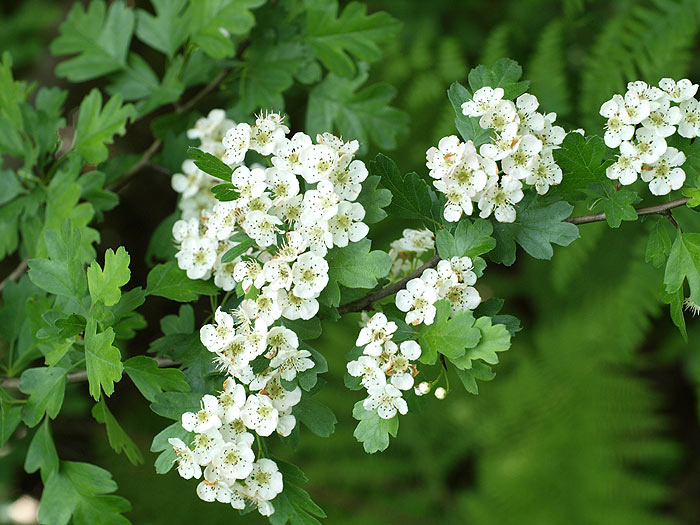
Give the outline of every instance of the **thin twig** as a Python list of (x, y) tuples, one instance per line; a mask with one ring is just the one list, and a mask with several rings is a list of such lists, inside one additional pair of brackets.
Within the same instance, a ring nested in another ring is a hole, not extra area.
[(399, 281), (374, 292), (367, 296), (340, 306), (337, 311), (342, 315), (353, 312), (359, 312), (367, 309), (372, 303), (395, 293), (404, 288), (411, 279), (418, 277), (427, 269), (436, 266), (440, 260), (439, 255), (435, 254), (431, 259), (416, 270), (410, 275)]
[(5, 278), (0, 283), (0, 292), (2, 291), (5, 285), (9, 281), (16, 281), (26, 270), (28, 266), (27, 260), (22, 260), (12, 272)]
[[(639, 216), (659, 214), (666, 215), (669, 210), (685, 205), (691, 198), (685, 197), (676, 200), (661, 204), (638, 209), (636, 214)], [(565, 222), (569, 222), (575, 224), (585, 224), (594, 222), (598, 222), (606, 220), (606, 216), (605, 212), (601, 212), (595, 214), (573, 217), (566, 219)]]
[[(87, 380), (87, 370), (83, 370), (73, 373), (69, 373), (66, 377), (67, 383), (79, 383)], [(3, 389), (19, 389), (20, 378), (5, 378), (0, 385)], [(178, 364), (176, 362), (166, 358), (154, 358), (160, 368), (172, 367)]]

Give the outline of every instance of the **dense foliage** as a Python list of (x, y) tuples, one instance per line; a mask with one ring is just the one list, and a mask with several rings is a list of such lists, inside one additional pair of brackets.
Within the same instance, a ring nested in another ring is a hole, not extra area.
[[(259, 520), (284, 523), (429, 523), (692, 522), (698, 506), (688, 496), (697, 485), (697, 360), (695, 315), (700, 311), (700, 107), (694, 55), (700, 5), (690, 0), (466, 3), (455, 12), (454, 2), (339, 2), (335, 0), (184, 0), (54, 2), (34, 0), (8, 10), (0, 40), (0, 256), (4, 268), (0, 312), (0, 430), (2, 493), (8, 503), (26, 492), (41, 499), (36, 520), (43, 524)], [(41, 75), (31, 67), (49, 56), (56, 58)], [(53, 26), (57, 30), (49, 45), (40, 35)]]

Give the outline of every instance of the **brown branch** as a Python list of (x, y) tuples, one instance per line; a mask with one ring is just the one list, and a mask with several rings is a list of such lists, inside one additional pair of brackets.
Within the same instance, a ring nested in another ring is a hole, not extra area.
[[(638, 209), (636, 214), (639, 216), (659, 214), (662, 215), (669, 215), (671, 209), (685, 205), (691, 198), (685, 197), (676, 200), (661, 204)], [(565, 222), (569, 222), (575, 224), (584, 224), (606, 220), (605, 212), (601, 212), (595, 214), (573, 217), (566, 219)]]
[[(66, 379), (68, 383), (78, 383), (87, 380), (87, 371), (85, 370), (67, 374)], [(4, 378), (0, 384), (0, 387), (6, 389), (19, 389), (20, 378)], [(154, 358), (160, 368), (171, 367), (177, 365), (177, 363), (167, 358)]]
[(5, 285), (9, 281), (15, 281), (20, 278), (22, 274), (27, 270), (28, 264), (27, 260), (22, 260), (14, 270), (5, 278), (0, 283), (0, 292), (2, 291)]
[(345, 304), (339, 307), (338, 311), (341, 315), (353, 312), (359, 312), (368, 309), (372, 303), (395, 293), (404, 288), (411, 279), (418, 277), (427, 269), (436, 266), (440, 260), (439, 254), (435, 254), (430, 260), (421, 266), (411, 274), (399, 281), (374, 292), (367, 296)]

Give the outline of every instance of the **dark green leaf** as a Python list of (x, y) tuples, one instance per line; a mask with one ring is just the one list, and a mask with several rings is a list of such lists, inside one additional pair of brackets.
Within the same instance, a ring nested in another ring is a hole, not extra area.
[(137, 465), (143, 463), (143, 457), (137, 446), (119, 424), (106, 405), (104, 398), (94, 406), (91, 412), (96, 421), (106, 426), (107, 434), (109, 443), (113, 450), (118, 453), (124, 453), (132, 464)]
[(337, 420), (332, 410), (326, 406), (305, 396), (298, 404), (294, 406), (293, 413), (299, 421), (315, 434), (322, 437), (329, 437), (334, 431)]
[(481, 335), (478, 327), (474, 326), (474, 317), (470, 311), (459, 311), (450, 319), (451, 305), (445, 300), (441, 300), (435, 304), (437, 311), (433, 324), (420, 327), (418, 341), (422, 349), (421, 362), (427, 364), (435, 363), (439, 353), (453, 360), (464, 356), (466, 349), (476, 346), (480, 339)]
[(388, 420), (379, 417), (376, 411), (368, 411), (363, 406), (363, 401), (359, 401), (354, 405), (353, 412), (353, 417), (359, 421), (353, 435), (362, 444), (365, 451), (370, 454), (384, 450), (389, 446), (390, 436), (396, 437), (398, 431), (399, 421), (398, 415)]
[(153, 402), (158, 394), (163, 391), (189, 392), (189, 386), (185, 379), (184, 375), (180, 370), (173, 368), (159, 368), (158, 363), (152, 358), (145, 356), (136, 356), (127, 360), (124, 364), (124, 370), (129, 376), (146, 399)]
[(113, 345), (115, 334), (111, 326), (101, 332), (97, 333), (97, 322), (91, 317), (87, 323), (85, 331), (85, 356), (90, 395), (96, 400), (99, 400), (102, 390), (109, 397), (114, 391), (114, 383), (119, 381), (122, 376), (123, 367), (120, 350)]
[(216, 295), (219, 291), (211, 282), (189, 279), (184, 271), (179, 269), (176, 263), (172, 261), (167, 263), (156, 266), (148, 273), (146, 294), (159, 296), (176, 301), (183, 302), (190, 302), (196, 300), (199, 295)]
[(230, 182), (233, 171), (230, 167), (223, 162), (218, 157), (194, 147), (189, 147), (187, 151), (188, 157), (193, 160), (195, 164), (199, 169), (212, 176)]

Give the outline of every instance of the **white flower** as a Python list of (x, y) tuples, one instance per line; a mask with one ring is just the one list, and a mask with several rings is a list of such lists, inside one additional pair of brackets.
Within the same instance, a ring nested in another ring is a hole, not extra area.
[(647, 100), (652, 103), (651, 108), (653, 110), (657, 107), (653, 104), (661, 99), (665, 99), (667, 95), (662, 90), (655, 86), (651, 86), (643, 81), (635, 81), (633, 82), (628, 82), (627, 86), (627, 90), (636, 93), (639, 98)]
[(251, 128), (247, 123), (240, 123), (227, 131), (222, 139), (222, 143), (225, 149), (225, 153), (221, 160), (228, 164), (237, 164), (243, 161), (250, 146)]
[(287, 127), (282, 124), (283, 117), (276, 113), (271, 113), (264, 116), (260, 115), (256, 120), (256, 124), (251, 128), (250, 135), (250, 148), (265, 156), (272, 154), (279, 142), (283, 140), (289, 131)]
[(681, 113), (681, 119), (678, 126), (678, 134), (686, 138), (692, 138), (700, 136), (700, 105), (697, 100), (691, 98), (681, 103), (679, 108)]
[(222, 447), (217, 455), (212, 462), (215, 471), (219, 477), (227, 480), (244, 479), (252, 472), (255, 459), (255, 455), (251, 448), (253, 436), (247, 433), (241, 435), (236, 441), (227, 443)]
[(368, 177), (368, 171), (364, 163), (360, 160), (351, 160), (351, 156), (346, 154), (339, 159), (338, 167), (331, 172), (329, 176), (329, 180), (334, 186), (334, 191), (341, 200), (353, 201), (357, 199), (362, 189), (362, 182)]
[[(459, 140), (458, 136), (452, 135), (440, 139), (438, 146), (429, 148), (426, 153), (426, 165), (430, 171), (430, 176), (436, 179), (439, 179), (446, 175), (456, 164), (460, 162), (467, 146)], [(470, 140), (471, 149), (475, 152), (473, 144)]]
[(303, 208), (302, 203), (304, 195), (300, 194), (283, 201), (278, 202), (273, 209), (271, 213), (279, 217), (288, 223), (293, 224), (300, 220), (301, 215)]
[(396, 415), (397, 411), (403, 415), (407, 413), (408, 408), (406, 402), (402, 397), (401, 391), (391, 384), (373, 387), (367, 390), (370, 397), (363, 402), (364, 409), (369, 410), (375, 410), (381, 419), (391, 419)]
[(630, 124), (624, 108), (624, 100), (621, 95), (615, 94), (613, 98), (602, 105), (600, 109), (600, 115), (607, 118), (606, 129), (604, 136), (605, 145), (611, 148), (617, 148), (623, 140), (630, 140), (634, 134), (634, 125)]
[(316, 189), (305, 191), (303, 202), (303, 209), (300, 220), (304, 225), (309, 225), (319, 220), (328, 220), (336, 214), (338, 210), (338, 205), (340, 200), (338, 196), (334, 191), (334, 185), (330, 182), (325, 180), (318, 183)]
[(659, 136), (652, 130), (644, 128), (638, 128), (635, 135), (637, 140), (636, 147), (640, 158), (643, 163), (648, 164), (655, 163), (666, 150), (667, 144), (664, 138)]
[(186, 159), (182, 165), (183, 174), (179, 173), (172, 174), (171, 185), (174, 190), (182, 195), (183, 198), (190, 198), (199, 192), (205, 187), (210, 185), (214, 179), (200, 169), (195, 165), (194, 161), (190, 159)]
[(203, 326), (200, 330), (200, 339), (203, 345), (210, 351), (215, 352), (229, 344), (235, 335), (234, 319), (231, 315), (223, 311), (218, 307), (215, 313), (215, 324), (208, 324)]
[(355, 345), (359, 347), (366, 346), (364, 352), (369, 355), (378, 356), (381, 352), (381, 345), (392, 338), (397, 329), (396, 323), (388, 320), (385, 314), (378, 312), (371, 317), (365, 326), (361, 329), (356, 341)]
[(636, 181), (642, 168), (642, 163), (637, 149), (630, 141), (625, 141), (620, 146), (621, 155), (619, 156), (617, 161), (606, 169), (606, 176), (610, 179), (615, 180), (619, 180), (620, 184), (625, 185), (629, 185)]
[(293, 282), (294, 282), (293, 294), (300, 298), (309, 299), (317, 297), (328, 283), (328, 264), (323, 258), (308, 252), (298, 258), (292, 267)]
[(693, 84), (689, 79), (682, 79), (677, 82), (670, 78), (664, 78), (659, 81), (659, 86), (669, 97), (672, 101), (677, 103), (686, 101), (694, 97), (698, 90), (698, 84)]
[(328, 178), (331, 173), (335, 168), (339, 159), (339, 155), (337, 151), (327, 145), (321, 144), (307, 146), (301, 153), (300, 157), (302, 166), (301, 169), (301, 175), (309, 184), (314, 183)]
[(496, 218), (500, 222), (514, 222), (516, 215), (514, 204), (523, 199), (522, 185), (520, 181), (508, 176), (503, 176), (500, 182), (494, 181), (488, 186), (482, 195), (478, 203), (480, 210), (480, 218), (487, 218), (493, 212)]
[(294, 350), (298, 348), (299, 343), (297, 334), (293, 331), (283, 326), (275, 326), (268, 331), (267, 344), (277, 352), (282, 350), (286, 350), (290, 349)]
[(685, 180), (685, 172), (680, 167), (686, 160), (685, 154), (673, 147), (669, 147), (656, 163), (644, 168), (641, 175), (642, 180), (649, 183), (649, 188), (652, 194), (657, 195), (666, 195), (672, 190), (676, 190), (681, 188)]
[(635, 125), (639, 124), (649, 116), (651, 109), (651, 105), (649, 101), (644, 98), (640, 98), (638, 94), (634, 91), (627, 91), (623, 99), (624, 111), (620, 113), (625, 124), (630, 124)]
[(223, 264), (220, 261), (215, 264), (213, 271), (215, 285), (225, 291), (230, 291), (236, 288), (237, 281), (234, 276), (236, 261)]
[(216, 261), (217, 257), (217, 244), (216, 240), (204, 237), (200, 238), (190, 237), (183, 241), (180, 250), (176, 255), (180, 269), (185, 270), (189, 279), (208, 279), (212, 268)]
[(472, 99), (462, 104), (461, 108), (464, 115), (471, 117), (480, 116), (489, 111), (500, 102), (504, 94), (504, 90), (501, 88), (492, 88), (487, 86), (481, 88), (474, 92)]
[(543, 144), (538, 138), (533, 135), (526, 135), (521, 138), (515, 151), (502, 160), (503, 171), (508, 175), (517, 179), (525, 179), (531, 175), (533, 167), (538, 158), (538, 154), (542, 151)]
[(269, 288), (273, 290), (278, 290), (282, 288), (289, 290), (292, 283), (292, 276), (291, 269), (288, 262), (282, 259), (276, 258), (265, 263), (263, 267), (263, 272), (265, 279), (269, 284)]
[(256, 241), (259, 246), (263, 248), (275, 244), (278, 227), (282, 222), (279, 218), (261, 211), (253, 211), (247, 214), (242, 226), (247, 234)]
[(481, 145), (479, 152), (482, 156), (487, 157), (495, 161), (502, 160), (513, 152), (517, 147), (520, 138), (517, 134), (517, 126), (513, 127), (508, 127), (501, 133), (496, 133), (491, 142)]
[(236, 201), (230, 201), (228, 202), (217, 202), (214, 206), (211, 214), (207, 221), (207, 235), (212, 236), (219, 240), (224, 240), (229, 238), (232, 234), (236, 225), (236, 217), (238, 205)]
[(269, 397), (259, 394), (249, 396), (241, 413), (241, 418), (247, 427), (254, 430), (261, 436), (268, 436), (274, 432), (278, 422), (279, 414), (270, 401)]
[(246, 394), (243, 385), (236, 383), (234, 379), (229, 378), (224, 381), (224, 389), (220, 394), (218, 398), (221, 412), (221, 419), (223, 424), (227, 424), (232, 422), (240, 417), (240, 413), (246, 401)]
[(443, 186), (440, 181), (436, 181), (435, 185), (440, 190), (444, 192), (447, 200), (443, 213), (445, 219), (450, 222), (458, 222), (463, 212), (470, 216), (473, 210), (472, 199), (465, 188), (457, 185)]
[(435, 181), (434, 184), (437, 189), (444, 192), (441, 186), (457, 186), (464, 191), (466, 195), (473, 198), (477, 193), (483, 190), (487, 182), (488, 178), (481, 164), (479, 157), (474, 150), (471, 154), (464, 155), (460, 161), (454, 165), (450, 171), (446, 173), (442, 185), (438, 185), (443, 181)]
[(285, 138), (278, 142), (274, 157), (272, 157), (272, 162), (275, 167), (282, 170), (287, 170), (292, 172), (297, 175), (301, 175), (303, 167), (301, 161), (301, 152), (306, 148), (312, 145), (311, 137), (301, 132), (296, 132), (291, 139)]
[(521, 132), (523, 135), (526, 130), (541, 131), (544, 127), (544, 116), (536, 111), (539, 107), (539, 103), (536, 96), (526, 93), (519, 96), (516, 100), (516, 105), (521, 126)]
[(542, 195), (546, 193), (550, 186), (559, 184), (562, 180), (562, 169), (556, 164), (550, 151), (539, 156), (535, 157), (531, 166), (531, 171), (525, 180), (526, 184), (534, 185), (538, 194)]
[(300, 189), (298, 179), (291, 171), (287, 171), (276, 168), (268, 168), (265, 172), (265, 182), (273, 197), (273, 204), (284, 201), (297, 195)]
[(434, 304), (437, 299), (437, 294), (435, 289), (420, 278), (414, 278), (408, 282), (405, 289), (399, 291), (396, 296), (396, 305), (402, 312), (407, 312), (406, 319), (406, 323), (412, 325), (417, 325), (421, 323), (428, 325), (432, 324), (435, 318), (436, 310)]
[(307, 299), (298, 297), (293, 293), (282, 290), (280, 292), (280, 304), (282, 308), (282, 314), (284, 318), (291, 320), (299, 320), (297, 319), (308, 320), (315, 316), (319, 308), (319, 302), (315, 299)]
[(437, 278), (435, 282), (435, 288), (437, 291), (439, 296), (442, 297), (447, 289), (459, 281), (458, 275), (454, 271), (450, 262), (446, 260), (440, 260), (436, 268)]
[(677, 124), (681, 121), (682, 116), (681, 109), (676, 106), (671, 107), (668, 99), (664, 99), (656, 103), (658, 107), (650, 113), (648, 117), (642, 121), (642, 125), (646, 128), (653, 129), (660, 137), (667, 137), (675, 133)]
[(200, 465), (207, 465), (219, 451), (224, 444), (220, 431), (212, 429), (206, 433), (196, 434), (193, 440), (193, 447), (192, 452), (195, 459)]
[(286, 349), (281, 351), (272, 359), (270, 364), (274, 368), (278, 368), (283, 379), (291, 381), (300, 373), (306, 370), (312, 369), (316, 364), (310, 359), (311, 354), (308, 350)]
[(544, 115), (544, 128), (540, 131), (533, 130), (533, 134), (542, 141), (544, 152), (550, 151), (559, 147), (563, 141), (566, 135), (565, 130), (560, 126), (554, 125), (556, 118), (556, 113), (551, 113)]
[(480, 117), (479, 125), (484, 129), (493, 129), (498, 132), (503, 132), (514, 127), (516, 131), (519, 124), (519, 117), (514, 103), (509, 100), (501, 100), (498, 104), (486, 113)]
[(222, 423), (219, 417), (219, 408), (218, 399), (211, 395), (207, 394), (202, 397), (201, 404), (201, 408), (197, 413), (187, 412), (183, 413), (181, 419), (182, 427), (189, 432), (204, 433), (211, 429), (215, 429), (220, 427)]
[(348, 245), (348, 242), (356, 242), (366, 237), (369, 231), (369, 227), (361, 221), (364, 219), (365, 211), (362, 205), (356, 202), (341, 201), (338, 206), (337, 214), (328, 221), (329, 230), (333, 237), (334, 244), (339, 247), (344, 247)]
[(309, 225), (301, 224), (297, 226), (297, 230), (302, 234), (308, 243), (309, 250), (316, 255), (323, 257), (327, 254), (328, 249), (333, 248), (333, 236), (329, 229), (328, 221), (323, 221), (319, 220), (314, 223)]
[(178, 473), (185, 479), (189, 479), (193, 478), (197, 479), (201, 477), (202, 473), (200, 465), (196, 461), (192, 452), (183, 441), (177, 438), (169, 438), (168, 441), (172, 446), (177, 456), (178, 466)]
[(173, 238), (180, 243), (191, 237), (199, 237), (199, 230), (200, 222), (199, 218), (193, 218), (188, 220), (179, 220), (174, 223), (172, 230)]
[(455, 256), (450, 259), (450, 265), (457, 276), (460, 282), (465, 282), (470, 285), (473, 285), (477, 279), (476, 275), (473, 271), (473, 262), (469, 256), (459, 257)]
[(302, 253), (306, 250), (308, 244), (303, 234), (295, 230), (286, 233), (286, 241), (281, 244), (275, 257), (287, 262), (293, 262)]
[(234, 268), (234, 277), (241, 285), (246, 294), (254, 284), (256, 288), (261, 288), (265, 280), (262, 272), (262, 268), (258, 262), (254, 261), (239, 261)]
[(473, 310), (480, 304), (481, 300), (480, 295), (476, 289), (464, 283), (457, 283), (448, 289), (444, 296), (451, 304), (453, 313), (463, 310)]
[(262, 289), (255, 299), (246, 299), (241, 304), (241, 309), (245, 310), (248, 315), (252, 318), (262, 320), (267, 326), (271, 326), (282, 314), (282, 309), (279, 300), (279, 291), (267, 286)]
[(341, 155), (350, 154), (348, 155), (353, 155), (359, 150), (359, 142), (356, 140), (345, 142), (340, 138), (328, 132), (325, 132), (321, 134), (317, 134), (316, 138), (317, 144), (324, 144), (335, 150)]
[(415, 341), (410, 340), (401, 342), (398, 352), (394, 352), (386, 370), (386, 374), (391, 377), (391, 384), (401, 390), (410, 390), (414, 384), (414, 376), (417, 375), (417, 368), (409, 362), (419, 358), (422, 352), (420, 345)]
[(384, 373), (379, 367), (375, 358), (368, 355), (363, 355), (356, 360), (348, 362), (346, 366), (349, 374), (354, 377), (361, 377), (361, 385), (367, 389), (378, 386), (384, 386), (386, 383), (386, 377)]
[(233, 185), (237, 190), (243, 203), (261, 196), (267, 187), (265, 181), (265, 170), (258, 168), (251, 169), (246, 166), (239, 166), (232, 174), (231, 181)]
[(217, 501), (223, 503), (231, 503), (232, 497), (232, 490), (225, 484), (219, 480), (216, 479), (211, 481), (205, 479), (198, 484), (196, 491), (198, 497), (204, 501), (209, 502)]
[(279, 471), (276, 462), (266, 458), (261, 458), (254, 464), (251, 472), (245, 481), (245, 489), (246, 493), (249, 497), (258, 498), (265, 501), (273, 500), (283, 489), (283, 480), (282, 475)]

